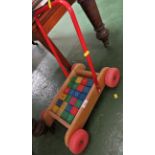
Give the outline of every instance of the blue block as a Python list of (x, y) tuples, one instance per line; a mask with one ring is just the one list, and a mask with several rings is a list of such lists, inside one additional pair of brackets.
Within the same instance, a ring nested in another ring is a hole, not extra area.
[(87, 94), (83, 93), (81, 93), (79, 97), (80, 100), (83, 101), (85, 100), (83, 99), (85, 99)]
[(80, 93), (81, 92), (75, 91), (74, 90), (74, 95), (73, 96), (77, 98), (79, 97)]
[(59, 99), (56, 104), (56, 105), (60, 107), (62, 105), (63, 101)]
[(71, 108), (72, 110), (72, 105), (68, 104), (65, 109), (65, 111), (70, 112)]
[(86, 86), (83, 91), (84, 93), (88, 94), (88, 93), (90, 89), (91, 88)]
[(91, 87), (93, 84), (93, 80), (92, 79), (88, 79), (87, 86)]
[(75, 91), (71, 89), (69, 93), (69, 95), (73, 96)]

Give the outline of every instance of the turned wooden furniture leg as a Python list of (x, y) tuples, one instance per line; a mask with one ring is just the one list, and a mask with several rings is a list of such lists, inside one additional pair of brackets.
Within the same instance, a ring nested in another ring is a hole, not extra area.
[(32, 120), (32, 135), (36, 137), (40, 136), (47, 133), (48, 131), (48, 129), (43, 121), (37, 120), (36, 121), (33, 117)]
[(55, 132), (55, 124), (54, 124), (51, 126), (49, 127), (45, 125), (47, 124), (43, 123), (45, 122), (41, 120), (37, 120), (33, 118), (32, 119), (32, 135), (36, 137), (38, 137), (47, 133), (48, 131), (52, 133), (53, 135)]
[(78, 0), (78, 2), (81, 6), (84, 11), (92, 24), (96, 32), (96, 37), (104, 43), (105, 47), (110, 43), (108, 41), (109, 33), (108, 29), (106, 29), (104, 23), (102, 21), (101, 17), (99, 13), (99, 11), (96, 4), (95, 0)]

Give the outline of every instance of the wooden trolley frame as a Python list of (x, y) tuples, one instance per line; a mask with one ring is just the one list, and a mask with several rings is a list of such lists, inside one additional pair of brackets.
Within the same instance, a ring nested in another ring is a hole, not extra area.
[[(65, 135), (65, 143), (67, 147), (68, 145), (68, 143), (71, 136), (76, 130), (83, 128), (90, 114), (94, 107), (97, 102), (96, 102), (99, 97), (101, 93), (98, 92), (95, 86), (95, 84), (93, 84), (82, 105), (71, 124), (69, 124), (57, 115), (56, 114), (52, 112), (52, 108), (56, 103), (56, 102), (60, 96), (64, 91), (66, 88), (72, 77), (79, 76), (85, 77), (88, 78), (92, 78), (92, 74), (90, 71), (86, 71), (85, 68), (86, 67), (82, 64), (76, 64), (76, 65), (73, 69), (64, 83), (57, 94), (52, 101), (50, 105), (46, 111), (46, 115), (44, 112), (44, 119), (47, 125), (50, 126), (55, 119), (68, 129)], [(105, 86), (104, 79), (105, 74), (108, 68), (109, 67), (106, 67), (102, 69), (100, 73), (97, 73), (97, 75), (100, 87), (102, 92)]]

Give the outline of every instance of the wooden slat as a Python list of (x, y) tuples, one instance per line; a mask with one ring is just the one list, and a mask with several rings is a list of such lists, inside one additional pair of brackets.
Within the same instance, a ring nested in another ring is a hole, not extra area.
[(58, 116), (52, 112), (50, 110), (49, 114), (52, 115), (50, 116), (59, 122), (64, 126), (67, 128), (71, 127), (70, 126), (69, 124)]
[[(76, 74), (79, 76), (87, 77), (88, 78), (92, 78), (92, 72), (84, 70), (79, 70), (75, 72), (77, 73)], [(98, 73), (95, 74), (98, 75)]]

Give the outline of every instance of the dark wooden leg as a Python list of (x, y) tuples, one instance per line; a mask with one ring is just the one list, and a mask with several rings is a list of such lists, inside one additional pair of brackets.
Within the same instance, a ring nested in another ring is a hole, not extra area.
[(39, 120), (38, 121), (33, 118), (32, 121), (32, 135), (36, 137), (40, 136), (47, 133), (48, 132), (48, 128), (47, 127), (43, 121)]
[(41, 120), (37, 120), (33, 118), (32, 119), (32, 134), (34, 137), (38, 137), (47, 133), (48, 131), (52, 133), (53, 135), (55, 132), (55, 124), (54, 124), (51, 126), (49, 127), (45, 125), (47, 124), (43, 123), (45, 122)]
[(99, 13), (99, 11), (96, 4), (95, 0), (78, 0), (78, 2), (81, 6), (84, 11), (92, 24), (96, 32), (96, 37), (104, 43), (104, 44), (106, 48), (109, 43), (108, 41), (109, 33), (108, 29), (106, 29), (104, 23), (102, 21), (101, 17)]

